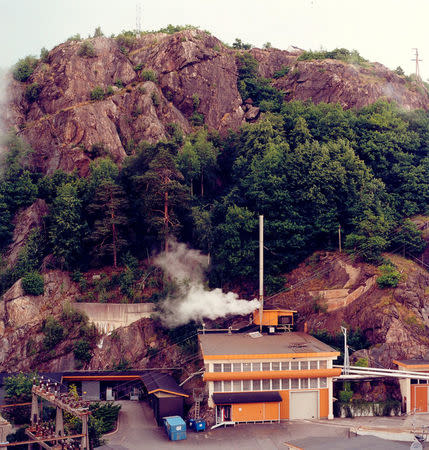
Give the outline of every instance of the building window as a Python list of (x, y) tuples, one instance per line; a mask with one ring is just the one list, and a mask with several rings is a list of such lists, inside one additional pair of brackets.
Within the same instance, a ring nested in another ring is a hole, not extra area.
[(318, 361), (310, 361), (310, 369), (313, 370), (317, 369), (318, 367)]
[(243, 372), (250, 372), (252, 369), (251, 363), (243, 363)]
[(418, 380), (416, 379), (411, 379), (411, 384), (418, 384)]
[(320, 388), (326, 388), (327, 386), (327, 378), (323, 377), (325, 378), (320, 378)]
[(325, 360), (320, 360), (319, 363), (319, 369), (326, 369), (327, 367), (327, 361)]
[(272, 384), (272, 390), (276, 390), (280, 389), (280, 380), (278, 379), (273, 379), (271, 380)]
[(281, 362), (281, 370), (289, 370), (290, 365), (289, 361), (285, 361)]
[(279, 371), (280, 369), (280, 362), (273, 362), (271, 363), (272, 365), (272, 370), (275, 371)]
[(266, 379), (262, 380), (262, 389), (265, 390), (270, 390), (271, 388), (271, 384), (269, 379)]
[(240, 372), (242, 371), (242, 367), (241, 363), (233, 363), (233, 372)]
[(301, 360), (300, 365), (301, 370), (308, 370), (308, 369), (309, 364), (308, 361), (302, 361)]
[(290, 389), (290, 380), (288, 379), (282, 379), (281, 382), (282, 387), (280, 387), (284, 390)]
[(297, 361), (291, 361), (291, 370), (299, 370), (299, 362)]
[(253, 380), (253, 390), (256, 391), (260, 391), (261, 389), (261, 380)]
[(301, 389), (307, 389), (308, 387), (308, 380), (307, 378), (303, 378), (302, 380), (301, 378)]
[(222, 390), (222, 382), (220, 381), (214, 381), (213, 384), (214, 382), (213, 387), (214, 385), (214, 391), (221, 392)]
[(231, 387), (232, 383), (231, 381), (225, 380), (223, 383), (223, 391), (225, 392), (229, 392), (231, 391)]
[(265, 371), (270, 371), (270, 363), (268, 362), (263, 362), (262, 365), (262, 370)]
[(243, 391), (250, 391), (251, 389), (251, 380), (243, 380)]
[(310, 388), (318, 388), (318, 380), (317, 378), (314, 378), (310, 379)]
[(222, 372), (222, 364), (220, 363), (214, 363), (214, 372)]
[(224, 363), (223, 366), (223, 372), (231, 372), (231, 363)]
[(261, 363), (259, 362), (256, 362), (252, 363), (252, 371), (261, 371)]
[(293, 379), (295, 378), (291, 379), (291, 389), (298, 389), (299, 387), (299, 379)]
[(233, 380), (233, 391), (236, 392), (240, 392), (242, 390), (241, 381), (242, 380)]

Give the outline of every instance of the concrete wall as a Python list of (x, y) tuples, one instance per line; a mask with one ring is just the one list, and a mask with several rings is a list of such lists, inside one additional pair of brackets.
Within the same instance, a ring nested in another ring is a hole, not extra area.
[(107, 333), (117, 328), (127, 326), (136, 321), (142, 318), (150, 318), (154, 310), (154, 303), (124, 304), (112, 304), (90, 303), (74, 303), (73, 306), (76, 310), (86, 314), (91, 322), (95, 324), (98, 330), (103, 333)]

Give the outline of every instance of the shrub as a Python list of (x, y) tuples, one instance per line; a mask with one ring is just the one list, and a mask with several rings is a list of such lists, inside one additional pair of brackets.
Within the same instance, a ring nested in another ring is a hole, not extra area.
[(112, 86), (109, 85), (106, 89), (105, 94), (105, 96), (108, 96), (113, 95), (114, 91)]
[(37, 64), (38, 60), (33, 56), (28, 56), (19, 60), (14, 67), (13, 71), (13, 75), (14, 79), (18, 81), (23, 82), (27, 81), (33, 72)]
[(78, 52), (78, 56), (92, 58), (96, 56), (96, 53), (94, 48), (91, 42), (89, 41), (84, 41), (81, 45), (79, 50)]
[(77, 360), (82, 363), (87, 363), (91, 361), (92, 357), (91, 346), (89, 342), (87, 340), (83, 339), (79, 339), (74, 345), (73, 350), (74, 355)]
[(347, 403), (349, 403), (351, 400), (353, 396), (353, 392), (351, 389), (350, 384), (349, 382), (345, 382), (344, 385), (344, 390), (340, 391), (339, 392), (339, 398), (340, 402)]
[(91, 100), (103, 100), (105, 96), (105, 94), (104, 90), (101, 86), (97, 86), (91, 91), (90, 96)]
[(252, 45), (248, 43), (244, 43), (238, 38), (237, 37), (232, 45), (232, 47), (235, 49), (246, 50), (250, 50), (252, 47)]
[(158, 94), (156, 92), (152, 92), (151, 97), (153, 103), (155, 107), (158, 107), (160, 104), (160, 100)]
[(44, 63), (49, 63), (49, 51), (44, 47), (43, 47), (40, 52), (40, 60)]
[(277, 79), (282, 77), (288, 74), (290, 70), (290, 67), (288, 66), (284, 66), (278, 71), (277, 71), (273, 74), (273, 78)]
[(95, 29), (93, 37), (94, 36), (95, 37), (100, 37), (104, 36), (104, 33), (102, 31), (100, 26), (99, 26)]
[(136, 33), (135, 33), (131, 31), (124, 31), (116, 37), (116, 41), (120, 47), (120, 51), (125, 54), (132, 48), (136, 40)]
[(385, 264), (380, 266), (380, 270), (381, 274), (376, 280), (378, 286), (382, 289), (392, 287), (397, 287), (401, 278), (401, 274), (394, 265), (390, 264)]
[(27, 86), (26, 90), (24, 95), (25, 95), (26, 100), (30, 103), (32, 103), (36, 101), (40, 93), (41, 89), (38, 83), (32, 83), (31, 85)]
[(67, 42), (74, 41), (81, 41), (82, 39), (80, 34), (78, 33), (74, 35), (69, 37), (67, 40)]
[(42, 276), (37, 272), (28, 272), (22, 279), (22, 287), (25, 294), (32, 295), (43, 295), (44, 291), (44, 281)]
[(157, 73), (152, 70), (143, 70), (141, 73), (141, 77), (143, 81), (151, 81), (155, 83), (157, 83), (158, 79)]
[(64, 336), (64, 329), (61, 325), (53, 316), (50, 316), (46, 319), (41, 331), (46, 335), (43, 340), (43, 344), (46, 350), (52, 350), (63, 340)]
[(114, 83), (114, 85), (120, 89), (124, 87), (125, 86), (122, 80), (121, 79), (117, 79)]
[(360, 54), (355, 50), (350, 51), (344, 48), (337, 48), (330, 51), (321, 50), (323, 51), (304, 51), (297, 59), (298, 61), (309, 60), (315, 60), (332, 59), (341, 60), (353, 64), (357, 64), (362, 65), (368, 62), (367, 60), (360, 56)]
[(204, 125), (205, 118), (203, 114), (195, 111), (190, 118), (190, 120), (193, 126), (200, 126)]

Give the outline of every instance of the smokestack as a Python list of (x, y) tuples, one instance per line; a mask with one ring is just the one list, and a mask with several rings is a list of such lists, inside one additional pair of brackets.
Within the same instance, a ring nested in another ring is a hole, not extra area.
[(263, 215), (260, 215), (259, 218), (259, 299), (260, 305), (259, 312), (260, 328), (260, 332), (262, 332), (262, 328), (263, 306), (263, 252), (263, 233), (264, 235), (263, 226)]

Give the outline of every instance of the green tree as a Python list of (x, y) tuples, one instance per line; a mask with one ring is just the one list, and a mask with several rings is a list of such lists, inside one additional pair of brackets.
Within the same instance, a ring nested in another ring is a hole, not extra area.
[(48, 316), (48, 317), (44, 322), (42, 329), (42, 331), (44, 334), (43, 344), (46, 350), (51, 350), (57, 346), (64, 338), (65, 334), (65, 331), (61, 324), (52, 316)]
[(405, 219), (400, 227), (396, 231), (392, 239), (392, 248), (395, 250), (402, 249), (404, 253), (410, 253), (413, 255), (418, 255), (422, 253), (425, 249), (427, 245), (426, 241), (423, 238), (422, 231), (418, 229), (416, 225), (409, 219)]
[(95, 37), (100, 37), (104, 36), (104, 33), (102, 31), (100, 26), (99, 26), (95, 29), (93, 37), (94, 36)]
[(50, 214), (49, 223), (49, 230), (48, 234), (53, 254), (57, 259), (61, 266), (68, 268), (76, 267), (81, 253), (82, 241), (85, 227), (82, 221), (82, 202), (77, 193), (77, 186), (71, 183), (66, 183), (59, 188), (57, 195), (53, 202), (52, 210)]
[(32, 56), (28, 56), (19, 60), (15, 65), (13, 69), (13, 77), (18, 81), (23, 82), (27, 81), (35, 69), (37, 65), (38, 61), (36, 57)]
[(93, 220), (93, 228), (88, 238), (94, 245), (92, 252), (97, 258), (101, 258), (107, 254), (113, 255), (113, 266), (117, 268), (117, 256), (121, 249), (125, 247), (128, 242), (124, 238), (124, 228), (128, 222), (126, 212), (128, 205), (123, 189), (112, 180), (105, 180), (96, 188), (93, 200), (88, 206), (88, 211), (89, 215)]

